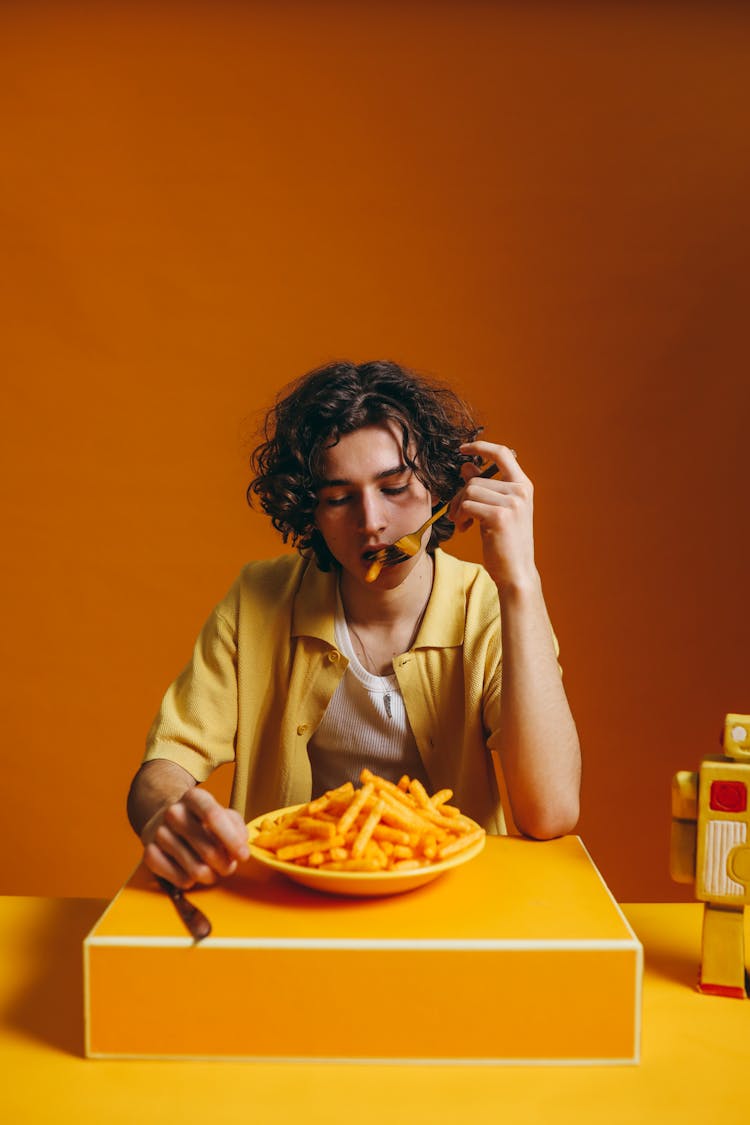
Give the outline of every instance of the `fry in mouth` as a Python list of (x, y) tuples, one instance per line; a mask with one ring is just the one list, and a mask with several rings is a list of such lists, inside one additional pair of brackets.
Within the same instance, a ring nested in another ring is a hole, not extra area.
[(371, 562), (365, 575), (365, 582), (372, 583), (377, 579), (383, 568), (384, 564), (380, 559), (373, 559)]

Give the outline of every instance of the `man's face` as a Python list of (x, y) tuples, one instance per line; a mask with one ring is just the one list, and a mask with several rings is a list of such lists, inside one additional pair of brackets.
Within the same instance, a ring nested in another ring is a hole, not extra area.
[[(326, 450), (323, 465), (323, 484), (320, 488), (315, 522), (331, 553), (352, 579), (363, 583), (370, 564), (364, 553), (391, 544), (401, 536), (418, 528), (431, 514), (433, 499), (427, 489), (404, 463), (401, 445), (401, 432), (394, 422), (364, 427), (345, 436)], [(421, 559), (430, 534), (428, 528), (419, 554), (403, 563), (384, 568), (374, 586), (386, 589), (399, 585)]]

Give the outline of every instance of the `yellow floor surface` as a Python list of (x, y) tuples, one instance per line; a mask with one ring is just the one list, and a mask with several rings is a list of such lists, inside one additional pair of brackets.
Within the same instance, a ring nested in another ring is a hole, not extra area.
[(8, 1122), (128, 1125), (164, 1121), (189, 1125), (222, 1122), (379, 1123), (447, 1123), (550, 1122), (556, 1125), (630, 1125), (635, 1122), (740, 1124), (748, 1121), (747, 1075), (750, 1071), (750, 1002), (703, 996), (694, 990), (700, 946), (701, 908), (698, 904), (648, 904), (623, 907), (645, 950), (642, 1057), (640, 1065), (627, 1067), (522, 1067), (125, 1061), (93, 1061), (84, 1059), (81, 944), (107, 904), (98, 900), (54, 900), (0, 897), (0, 1008), (2, 1012), (0, 1114)]

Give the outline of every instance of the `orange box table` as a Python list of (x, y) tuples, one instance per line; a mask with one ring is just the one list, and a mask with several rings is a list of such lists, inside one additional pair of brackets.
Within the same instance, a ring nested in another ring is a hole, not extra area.
[(142, 867), (137, 870), (84, 941), (86, 1052), (89, 1057), (148, 1057), (440, 1062), (445, 1063), (636, 1063), (639, 1055), (642, 948), (577, 836), (546, 842), (490, 837), (481, 856), (419, 889), (386, 898), (348, 898), (324, 895), (302, 887), (250, 860), (230, 881), (191, 895), (213, 922), (212, 936), (196, 946), (186, 932), (172, 904)]

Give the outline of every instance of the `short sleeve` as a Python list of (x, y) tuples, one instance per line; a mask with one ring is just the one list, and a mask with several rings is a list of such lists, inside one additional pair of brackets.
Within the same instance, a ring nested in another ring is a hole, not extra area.
[(161, 706), (147, 737), (144, 760), (165, 759), (182, 766), (199, 782), (204, 781), (219, 765), (234, 761), (238, 715), (236, 615), (232, 613), (232, 598), (228, 597), (209, 617), (196, 642), (191, 661), (165, 693)]

